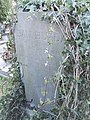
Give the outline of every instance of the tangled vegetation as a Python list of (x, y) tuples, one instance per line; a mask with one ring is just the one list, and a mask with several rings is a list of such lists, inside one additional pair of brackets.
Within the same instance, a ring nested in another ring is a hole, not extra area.
[(21, 80), (19, 68), (18, 63), (14, 63), (13, 66), (14, 72), (13, 70), (13, 75), (14, 77), (8, 80), (9, 84), (12, 84), (9, 86), (8, 93), (5, 94), (5, 95), (0, 98), (0, 120), (20, 120), (20, 117), (23, 116), (24, 112), (25, 111), (22, 111), (21, 107), (23, 107), (25, 103), (25, 97), (24, 86)]
[(10, 7), (10, 2), (12, 1), (8, 0), (0, 0), (0, 23), (1, 23), (6, 20), (7, 20), (7, 16), (9, 15)]
[[(49, 113), (38, 111), (33, 111), (31, 118), (31, 120), (90, 120), (90, 4), (89, 0), (80, 0), (76, 1), (68, 0), (64, 2), (65, 1), (57, 0), (56, 2), (52, 2), (49, 0), (44, 4), (46, 4), (48, 9), (45, 13), (43, 17), (45, 19), (49, 19), (51, 23), (56, 23), (59, 27), (65, 39), (64, 48), (63, 53), (62, 51), (63, 58), (62, 62), (54, 78), (54, 81), (56, 86), (54, 98), (54, 101), (53, 101), (56, 105), (55, 109), (54, 107)], [(16, 92), (10, 96), (9, 95), (9, 99), (8, 103), (9, 107), (6, 106), (4, 101), (5, 110), (8, 107), (7, 112), (8, 114), (6, 115), (6, 112), (1, 111), (5, 114), (4, 116), (9, 116), (6, 118), (0, 120), (17, 120), (23, 120), (22, 115), (24, 118), (26, 120), (25, 115), (23, 116), (23, 112), (20, 108), (21, 111), (18, 111), (21, 105), (22, 107), (23, 105), (25, 97), (26, 96), (23, 97), (22, 87), (20, 87), (21, 83), (20, 76), (17, 74), (14, 80), (20, 80), (19, 84), (16, 81), (16, 85), (17, 83), (19, 89), (15, 89)], [(6, 99), (8, 99), (8, 96), (6, 96)], [(53, 9), (56, 8), (56, 10)], [(21, 94), (16, 94), (19, 93)]]
[[(51, 22), (56, 22), (61, 30), (65, 38), (65, 41), (63, 53), (63, 60), (57, 73), (55, 77), (56, 88), (55, 93), (55, 100), (57, 104), (58, 112), (56, 119), (57, 120), (89, 120), (90, 118), (90, 2), (87, 0), (84, 1), (80, 0), (71, 2), (70, 0), (64, 3), (57, 4), (57, 12), (55, 12), (52, 8), (53, 12), (51, 15), (52, 19), (51, 18)], [(57, 100), (59, 96), (60, 100), (57, 101)]]
[(90, 118), (90, 2), (87, 0), (83, 1), (85, 0), (73, 1), (73, 2), (69, 0), (70, 1), (65, 2), (55, 3), (54, 7), (58, 8), (57, 9), (57, 11), (54, 11), (53, 7), (52, 10), (53, 11), (50, 15), (46, 13), (45, 19), (49, 18), (51, 22), (56, 22), (62, 32), (65, 39), (64, 49), (62, 53), (63, 55), (63, 60), (55, 77), (56, 88), (54, 97), (57, 104), (56, 106), (57, 114), (57, 118), (56, 116), (55, 120), (89, 120)]

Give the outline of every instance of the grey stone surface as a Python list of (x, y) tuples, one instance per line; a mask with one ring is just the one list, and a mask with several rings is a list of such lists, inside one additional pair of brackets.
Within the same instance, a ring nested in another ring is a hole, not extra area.
[[(21, 73), (23, 74), (23, 78), (22, 78), (25, 85), (25, 89), (27, 100), (29, 100), (29, 102), (32, 98), (37, 107), (41, 98), (42, 102), (45, 98), (46, 97), (42, 95), (44, 94), (44, 88), (45, 90), (47, 87), (47, 92), (46, 99), (48, 98), (51, 100), (55, 99), (54, 98), (54, 87), (53, 80), (50, 79), (51, 78), (55, 75), (56, 71), (57, 71), (60, 64), (61, 58), (61, 52), (63, 48), (63, 36), (60, 30), (57, 25), (53, 25), (48, 22), (43, 20), (44, 21), (39, 20), (41, 19), (41, 14), (43, 13), (27, 13), (19, 12), (18, 15), (18, 22), (16, 26), (15, 33), (15, 40), (17, 56), (18, 60), (21, 64)], [(49, 79), (49, 84), (48, 82), (47, 86), (45, 83), (45, 79)], [(49, 59), (47, 58), (50, 57)], [(50, 42), (50, 46), (49, 44)], [(48, 104), (47, 106), (49, 106)]]

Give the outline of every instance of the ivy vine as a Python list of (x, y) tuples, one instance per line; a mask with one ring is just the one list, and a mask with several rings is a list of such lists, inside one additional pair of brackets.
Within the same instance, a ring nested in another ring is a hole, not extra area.
[[(84, 1), (78, 0), (80, 1), (73, 1), (69, 0), (59, 5), (59, 8), (57, 5), (57, 12), (53, 11), (52, 16), (53, 19), (52, 20), (57, 23), (62, 32), (65, 39), (65, 41), (63, 53), (63, 60), (57, 73), (55, 77), (56, 84), (55, 97), (54, 95), (59, 111), (58, 109), (58, 114), (55, 120), (89, 120), (90, 118), (90, 33), (89, 35), (90, 27), (90, 2), (86, 0), (87, 1), (82, 0)], [(57, 100), (59, 96), (60, 100), (57, 101)]]

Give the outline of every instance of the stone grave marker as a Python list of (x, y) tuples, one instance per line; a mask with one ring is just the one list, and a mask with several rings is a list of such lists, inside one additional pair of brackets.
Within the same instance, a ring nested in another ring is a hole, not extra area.
[[(18, 60), (21, 64), (20, 63), (21, 67), (22, 79), (24, 83), (25, 87), (26, 96), (28, 101), (31, 101), (29, 100), (33, 99), (33, 101), (36, 106), (44, 101), (53, 100), (54, 98), (55, 87), (52, 79), (56, 72), (57, 72), (58, 68), (60, 65), (61, 57), (61, 53), (63, 49), (63, 36), (60, 30), (57, 25), (53, 24), (51, 24), (47, 21), (43, 20), (41, 20), (41, 17), (42, 13), (36, 13), (38, 12), (31, 13), (27, 13), (19, 12), (18, 15), (18, 22), (16, 26), (15, 33), (15, 40), (17, 56)], [(44, 109), (49, 108), (50, 105), (48, 104), (43, 107)]]

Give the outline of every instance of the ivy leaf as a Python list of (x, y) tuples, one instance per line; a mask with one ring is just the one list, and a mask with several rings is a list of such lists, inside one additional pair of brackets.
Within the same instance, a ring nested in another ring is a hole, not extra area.
[(45, 82), (45, 84), (48, 84), (49, 82), (50, 81), (46, 79)]
[(42, 89), (41, 92), (42, 95), (45, 96), (46, 96), (47, 92), (46, 90)]
[(53, 56), (49, 54), (48, 55), (48, 59), (54, 58), (53, 57)]
[(87, 104), (90, 105), (90, 101), (87, 100)]
[(42, 106), (43, 102), (42, 99), (40, 97), (40, 103)]

